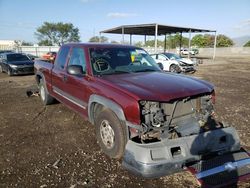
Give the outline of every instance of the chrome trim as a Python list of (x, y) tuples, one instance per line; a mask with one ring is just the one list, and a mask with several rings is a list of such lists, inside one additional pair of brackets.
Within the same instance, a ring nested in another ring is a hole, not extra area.
[(228, 171), (229, 172), (237, 169), (238, 168), (245, 166), (245, 165), (249, 165), (250, 163), (250, 158), (246, 158), (248, 159), (239, 160), (239, 161), (224, 163), (226, 164), (207, 170), (202, 172), (200, 172), (195, 175), (197, 179), (199, 179), (215, 174), (225, 171)]
[(84, 109), (86, 109), (86, 106), (84, 102), (83, 101), (81, 105), (80, 102), (76, 102), (78, 101), (75, 101), (79, 99), (75, 99), (72, 95), (71, 97), (68, 93), (67, 95), (68, 95), (70, 96), (65, 96), (66, 93), (57, 88), (53, 86), (53, 91), (62, 97), (66, 99), (76, 105)]

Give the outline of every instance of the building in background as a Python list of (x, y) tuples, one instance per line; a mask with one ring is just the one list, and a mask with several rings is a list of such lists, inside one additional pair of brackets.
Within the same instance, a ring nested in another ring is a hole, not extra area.
[(18, 42), (14, 40), (0, 40), (0, 50), (13, 50), (18, 44)]

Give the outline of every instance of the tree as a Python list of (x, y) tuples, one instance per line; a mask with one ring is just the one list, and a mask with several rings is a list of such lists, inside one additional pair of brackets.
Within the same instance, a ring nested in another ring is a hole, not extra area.
[(99, 42), (104, 43), (108, 41), (108, 38), (103, 36), (99, 37), (100, 36), (93, 36), (95, 37), (91, 37), (89, 40), (89, 42)]
[(53, 46), (52, 42), (50, 40), (44, 39), (46, 40), (42, 40), (37, 44), (40, 46)]
[(119, 44), (119, 42), (114, 40), (113, 40), (109, 43), (115, 44)]
[(201, 47), (205, 47), (207, 43), (206, 39), (203, 35), (199, 34), (197, 35), (196, 35), (192, 38), (191, 43), (193, 46)]
[(61, 23), (63, 22), (54, 23), (44, 22), (42, 26), (38, 27), (37, 30), (35, 34), (37, 37), (39, 41), (39, 44), (48, 45), (58, 45), (60, 46), (65, 43), (70, 42), (78, 42), (80, 41), (79, 30), (76, 26), (75, 28), (72, 23)]
[(21, 45), (24, 46), (33, 46), (33, 43), (24, 41), (23, 40)]
[(232, 39), (231, 39), (228, 37), (224, 35), (218, 35), (217, 38), (217, 47), (228, 47), (233, 46), (234, 43), (233, 43)]
[(249, 41), (245, 43), (243, 47), (250, 47), (250, 39)]
[[(196, 35), (192, 38), (192, 45), (200, 47), (212, 47), (214, 46), (214, 42), (215, 36), (213, 35), (207, 34), (203, 35), (200, 34)], [(233, 45), (233, 41), (228, 37), (224, 35), (218, 35), (217, 38), (217, 47), (229, 47)]]

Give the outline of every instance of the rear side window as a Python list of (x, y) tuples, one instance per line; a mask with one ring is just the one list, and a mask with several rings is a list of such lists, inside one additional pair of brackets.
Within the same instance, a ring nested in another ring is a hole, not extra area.
[(82, 66), (83, 72), (87, 71), (86, 70), (86, 67), (85, 56), (84, 52), (82, 48), (73, 48), (69, 63), (68, 65), (77, 65)]
[(64, 67), (66, 63), (67, 58), (70, 48), (69, 46), (64, 46), (63, 48), (62, 46), (58, 54), (55, 64), (55, 66), (59, 68), (64, 69)]

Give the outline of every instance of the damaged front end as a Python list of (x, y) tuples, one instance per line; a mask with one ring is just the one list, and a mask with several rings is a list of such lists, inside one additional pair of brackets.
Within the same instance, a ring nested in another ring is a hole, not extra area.
[(213, 92), (176, 100), (168, 102), (139, 101), (141, 112), (141, 127), (131, 137), (127, 144), (123, 161), (123, 165), (129, 170), (136, 174), (149, 178), (158, 177), (174, 173), (182, 170), (189, 165), (204, 159), (209, 159), (215, 156), (221, 156), (225, 154), (236, 152), (241, 150), (239, 137), (235, 129), (224, 125), (218, 122), (214, 118), (214, 110), (213, 105), (214, 97)]

